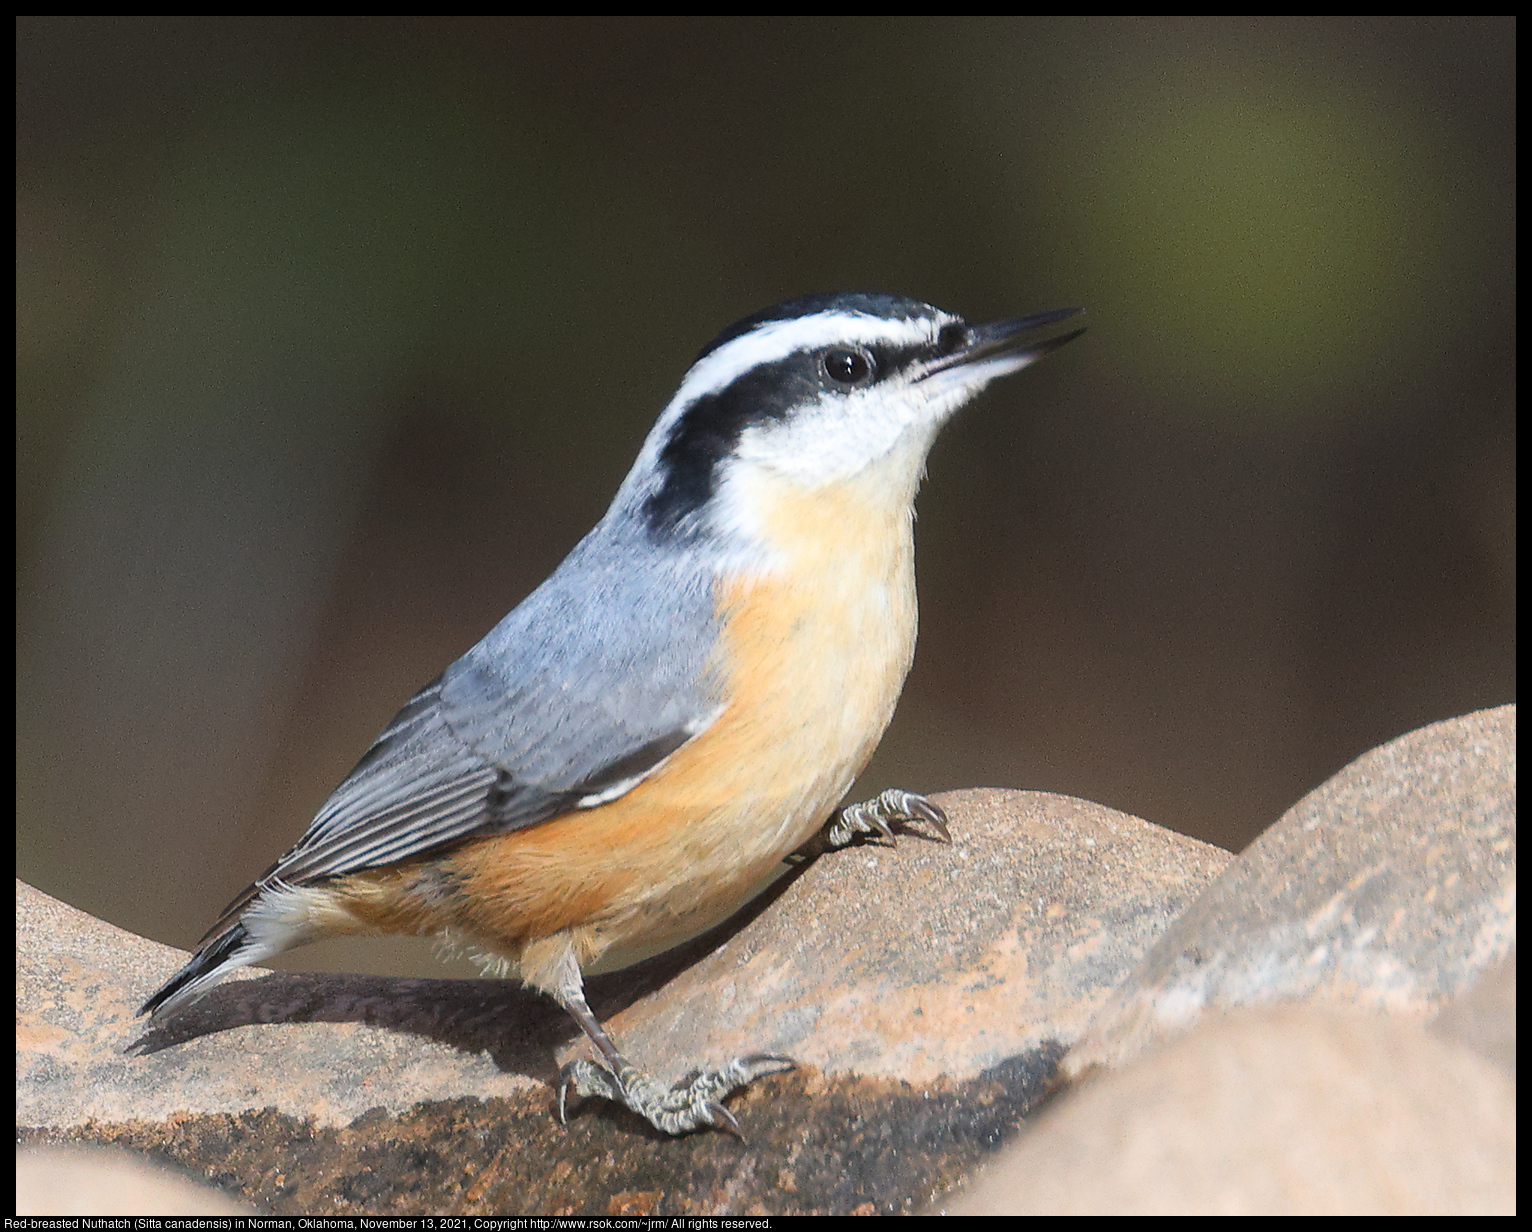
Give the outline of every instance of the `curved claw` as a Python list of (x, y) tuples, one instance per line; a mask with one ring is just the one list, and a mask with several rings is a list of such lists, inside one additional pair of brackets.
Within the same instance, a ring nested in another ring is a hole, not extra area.
[(557, 1096), (558, 1113), (561, 1124), (568, 1125), (569, 1093), (574, 1092), (576, 1099), (575, 1107), (593, 1092), (581, 1086), (582, 1073), (594, 1070), (598, 1072), (605, 1073), (591, 1063), (577, 1058), (565, 1064), (560, 1071)]
[(720, 1103), (723, 1097), (763, 1076), (796, 1068), (794, 1060), (781, 1054), (761, 1053), (738, 1057), (716, 1071), (693, 1071), (668, 1090), (619, 1055), (614, 1069), (580, 1057), (567, 1063), (560, 1071), (557, 1106), (561, 1123), (568, 1124), (570, 1092), (577, 1097), (598, 1096), (619, 1103), (646, 1119), (656, 1128), (670, 1135), (686, 1134), (709, 1125), (746, 1141), (737, 1119)]
[(875, 834), (896, 844), (896, 835), (891, 823), (898, 821), (918, 821), (934, 831), (939, 840), (950, 844), (951, 835), (946, 814), (941, 807), (923, 796), (892, 787), (871, 801), (843, 807), (832, 819), (824, 831), (825, 839), (832, 848), (844, 846), (850, 843), (856, 834)]
[(951, 843), (951, 835), (946, 814), (942, 808), (925, 797), (916, 795), (911, 798), (908, 805), (911, 815), (925, 822), (935, 830), (943, 842)]
[[(752, 1072), (752, 1077), (760, 1077), (768, 1074), (792, 1071), (799, 1067), (794, 1059), (783, 1054), (757, 1053), (740, 1058), (741, 1063)], [(771, 1068), (760, 1068), (768, 1063)]]
[(714, 1128), (731, 1133), (743, 1144), (748, 1144), (746, 1139), (736, 1118), (720, 1103), (716, 1101), (710, 1101), (706, 1106)]

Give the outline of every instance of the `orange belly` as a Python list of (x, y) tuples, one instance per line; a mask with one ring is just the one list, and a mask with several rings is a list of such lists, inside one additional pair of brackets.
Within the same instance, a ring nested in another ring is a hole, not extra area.
[(892, 714), (913, 653), (916, 622), (909, 504), (875, 489), (868, 501), (851, 491), (841, 509), (827, 508), (822, 492), (794, 507), (791, 489), (770, 493), (772, 549), (780, 566), (728, 584), (720, 595), (720, 670), (730, 701), (711, 727), (676, 752), (656, 773), (616, 800), (512, 833), (486, 838), (416, 864), (352, 876), (329, 886), (360, 925), (387, 931), (454, 934), (474, 947), (518, 962), (527, 944), (566, 933), (582, 967), (664, 948), (728, 916), (769, 880), (785, 855), (803, 844), (832, 811), (870, 758)]

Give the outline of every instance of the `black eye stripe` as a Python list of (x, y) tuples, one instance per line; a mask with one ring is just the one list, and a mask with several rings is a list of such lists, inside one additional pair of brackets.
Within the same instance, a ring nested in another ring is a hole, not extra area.
[(719, 466), (733, 453), (743, 432), (752, 425), (788, 419), (798, 408), (815, 404), (820, 398), (873, 388), (881, 382), (893, 379), (910, 364), (934, 359), (947, 335), (943, 334), (937, 343), (894, 345), (849, 341), (841, 345), (797, 351), (747, 369), (722, 386), (697, 397), (672, 424), (659, 456), (659, 486), (645, 499), (643, 511), (650, 532), (661, 537), (678, 532), (691, 514), (705, 506), (716, 490)]
[(663, 534), (678, 528), (688, 514), (704, 506), (716, 490), (717, 466), (733, 452), (741, 435), (750, 424), (785, 418), (794, 408), (818, 396), (823, 382), (816, 354), (797, 353), (744, 371), (723, 387), (695, 399), (673, 424), (660, 456), (661, 485), (645, 502), (645, 513), (652, 533)]

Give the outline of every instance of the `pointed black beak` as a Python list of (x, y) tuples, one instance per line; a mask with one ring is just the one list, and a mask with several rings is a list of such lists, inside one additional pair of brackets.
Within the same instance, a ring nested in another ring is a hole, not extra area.
[(933, 361), (921, 375), (921, 379), (952, 368), (1003, 357), (1016, 362), (1009, 370), (1025, 366), (1061, 347), (1086, 332), (1084, 328), (1047, 338), (1031, 339), (1027, 337), (1036, 331), (1082, 312), (1080, 308), (1068, 308), (968, 327), (962, 344), (956, 350)]

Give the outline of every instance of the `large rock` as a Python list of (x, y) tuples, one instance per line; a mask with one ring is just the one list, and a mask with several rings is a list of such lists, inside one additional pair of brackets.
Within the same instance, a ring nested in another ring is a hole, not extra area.
[(274, 1211), (644, 1211), (655, 1212), (904, 1210), (959, 1178), (1019, 1121), (1050, 1083), (1057, 1058), (1160, 933), (1230, 860), (1228, 853), (1077, 799), (979, 790), (943, 797), (956, 839), (951, 846), (908, 835), (894, 848), (865, 845), (823, 857), (725, 929), (629, 971), (591, 981), (591, 1001), (636, 1060), (667, 1077), (744, 1050), (787, 1051), (803, 1064), (797, 1073), (763, 1080), (732, 1101), (750, 1144), (713, 1132), (664, 1141), (622, 1109), (587, 1103), (563, 1129), (552, 1116), (551, 1084), (579, 1034), (558, 1008), (508, 982), (244, 973), (164, 1027), (147, 1030), (134, 1009), (186, 956), (124, 933), (19, 886), (18, 1120), (31, 1140), (97, 1141), (132, 1146), (205, 1175)]

